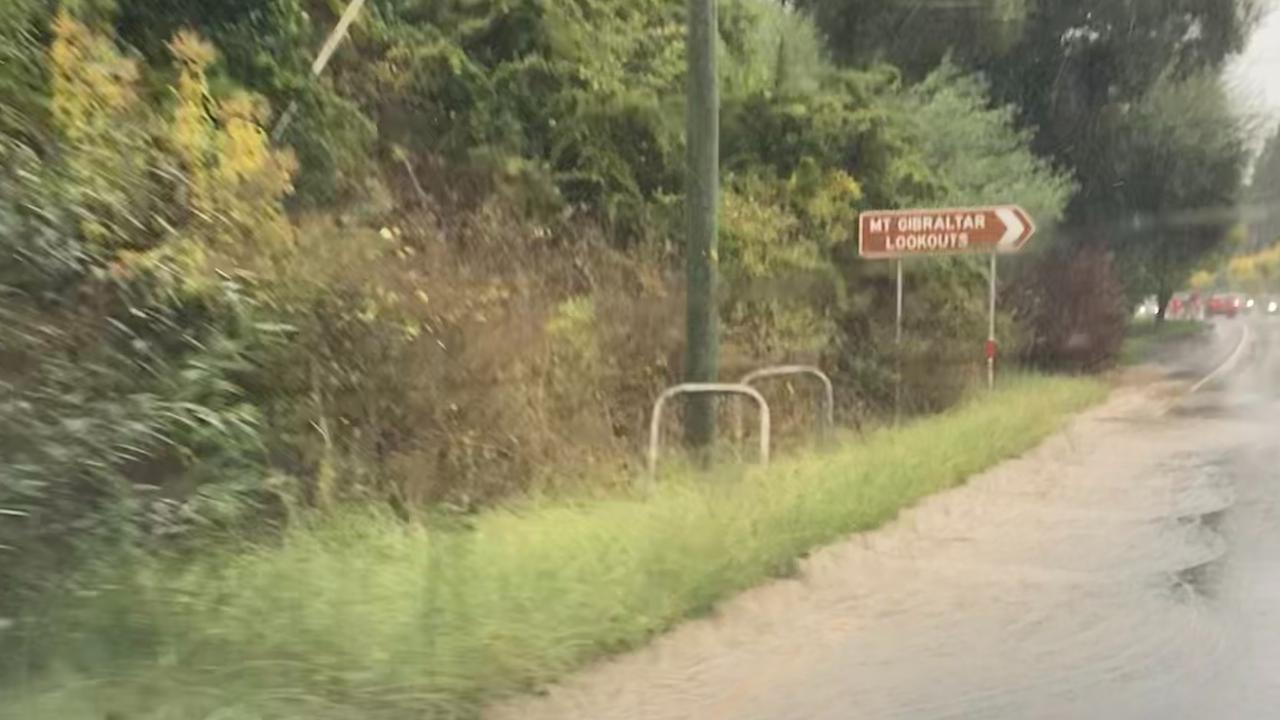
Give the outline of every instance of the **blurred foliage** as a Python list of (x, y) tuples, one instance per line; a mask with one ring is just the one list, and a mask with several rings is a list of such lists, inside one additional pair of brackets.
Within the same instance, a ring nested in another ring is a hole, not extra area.
[[(782, 457), (766, 473), (721, 466), (713, 474), (665, 466), (661, 483), (589, 502), (581, 495), (531, 498), (451, 522), (407, 523), (378, 508), (351, 508), (304, 520), (286, 530), (279, 542), (238, 544), (194, 557), (168, 558), (99, 568), (96, 593), (53, 598), (39, 644), (76, 649), (80, 661), (7, 690), (0, 716), (10, 720), (102, 720), (106, 713), (133, 720), (180, 718), (301, 718), (327, 720), (477, 717), (487, 705), (543, 685), (603, 656), (649, 642), (655, 634), (785, 570), (815, 547), (886, 523), (930, 493), (954, 486), (982, 468), (1025, 451), (1061, 427), (1069, 415), (1106, 397), (1106, 383), (1086, 378), (1014, 376), (945, 415), (909, 424), (897, 432), (839, 433), (831, 451)], [(28, 649), (16, 643), (0, 663), (20, 658)]]
[[(1233, 52), (1240, 50), (1255, 18), (1254, 0), (1046, 0), (1030, 10), (1018, 43), (1006, 54), (982, 66), (991, 75), (997, 98), (1018, 104), (1024, 124), (1036, 130), (1035, 147), (1074, 171), (1080, 186), (1069, 213), (1073, 225), (1123, 224), (1126, 207), (1117, 207), (1115, 187), (1126, 180), (1121, 163), (1127, 154), (1126, 133), (1114, 131), (1115, 124), (1159, 85), (1173, 85), (1187, 78), (1212, 75)], [(1085, 232), (1084, 237), (1102, 239)]]
[(0, 97), (5, 99), (0, 105), (0, 132), (8, 136), (36, 133), (47, 121), (47, 75), (42, 58), (42, 46), (48, 32), (47, 16), (43, 11), (43, 4), (35, 0), (14, 0), (0, 5)]
[(1280, 240), (1280, 130), (1277, 130), (1267, 141), (1260, 155), (1256, 160), (1246, 196), (1251, 229), (1250, 245), (1253, 250), (1260, 249)]
[[(1195, 208), (1213, 207), (1228, 215), (1234, 202), (1213, 191), (1198, 200), (1174, 185), (1156, 187), (1130, 179), (1137, 166), (1161, 158), (1160, 162), (1182, 163), (1184, 148), (1177, 133), (1150, 132), (1139, 126), (1154, 114), (1170, 113), (1165, 122), (1179, 121), (1184, 129), (1198, 122), (1205, 133), (1216, 133), (1213, 159), (1200, 152), (1195, 157), (1216, 167), (1234, 162), (1241, 129), (1230, 117), (1215, 78), (1227, 58), (1241, 49), (1258, 16), (1261, 4), (1254, 0), (981, 0), (977, 2), (937, 3), (912, 0), (794, 0), (798, 7), (811, 11), (837, 59), (853, 66), (884, 60), (900, 66), (908, 78), (924, 78), (946, 59), (990, 78), (994, 99), (1011, 105), (1020, 125), (1031, 132), (1032, 148), (1072, 174), (1077, 184), (1064, 220), (1070, 232), (1058, 234), (1057, 242), (1100, 243), (1115, 252), (1129, 296), (1138, 296), (1158, 285), (1183, 283), (1193, 264), (1215, 249), (1214, 232), (1203, 227), (1151, 236), (1131, 233), (1134, 214), (1154, 214), (1152, 192), (1167, 209), (1192, 201)], [(1151, 246), (1167, 241), (1171, 248), (1162, 254), (1160, 280), (1140, 272), (1152, 262)], [(1199, 112), (1182, 119), (1167, 99), (1172, 92), (1191, 108), (1208, 108), (1219, 102), (1217, 113)], [(1240, 180), (1220, 177), (1218, 188), (1236, 192)]]
[(1044, 4), (1033, 0), (977, 0), (973, 2), (940, 2), (925, 0), (792, 0), (796, 6), (811, 13), (827, 39), (836, 57), (844, 63), (855, 64), (886, 62), (900, 67), (913, 78), (923, 78), (946, 58), (950, 57), (971, 67), (1007, 53), (1023, 32), (1029, 14)]
[(209, 96), (204, 73), (213, 49), (192, 35), (179, 35), (170, 46), (179, 65), (171, 102), (158, 106), (143, 102), (140, 67), (118, 50), (109, 36), (62, 13), (55, 20), (45, 62), (47, 123), (29, 132), (5, 133), (0, 152), (0, 290), (3, 294), (0, 352), (0, 549), (1, 603), (31, 588), (81, 549), (105, 550), (133, 538), (224, 525), (269, 497), (258, 409), (243, 392), (240, 380), (252, 370), (252, 351), (270, 344), (274, 334), (258, 313), (254, 287), (291, 243), (292, 230), (279, 205), (290, 189), (291, 156), (271, 149), (255, 123), (260, 111), (253, 98), (237, 93), (220, 99)]
[(921, 82), (908, 88), (899, 100), (901, 112), (912, 122), (915, 136), (931, 168), (945, 180), (945, 185), (930, 200), (937, 205), (957, 207), (995, 203), (1014, 203), (1020, 205), (1047, 231), (1063, 219), (1063, 211), (1077, 188), (1068, 174), (1054, 168), (1050, 162), (1028, 151), (1033, 133), (1017, 127), (1017, 105), (992, 106), (987, 84), (949, 62), (944, 62)]
[(1204, 288), (1212, 287), (1258, 294), (1274, 294), (1280, 292), (1280, 243), (1276, 243), (1255, 252), (1240, 254), (1229, 258), (1217, 272), (1203, 271), (1196, 274), (1195, 280), (1199, 280)]
[(1163, 79), (1113, 125), (1120, 153), (1113, 159), (1117, 176), (1125, 180), (1115, 193), (1118, 211), (1129, 212), (1129, 220), (1116, 246), (1124, 262), (1131, 297), (1156, 293), (1162, 311), (1171, 296), (1203, 262), (1221, 248), (1238, 221), (1237, 206), (1247, 157), (1241, 123), (1234, 117), (1219, 78), (1199, 74), (1184, 80)]
[(1124, 287), (1111, 254), (1095, 243), (1076, 247), (1062, 246), (1036, 257), (1011, 287), (1010, 299), (1028, 332), (1023, 353), (1030, 361), (1043, 367), (1076, 372), (1102, 370), (1112, 365), (1118, 358), (1130, 322)]
[[(363, 193), (375, 152), (375, 129), (369, 117), (334, 83), (332, 76), (313, 79), (310, 67), (320, 43), (336, 21), (342, 5), (314, 0), (116, 0), (114, 23), (119, 40), (135, 49), (154, 65), (164, 65), (171, 37), (185, 30), (195, 31), (218, 47), (220, 61), (211, 74), (214, 86), (239, 85), (266, 99), (280, 113), (293, 101), (298, 108), (283, 140), (296, 151), (302, 170), (298, 177), (298, 199), (308, 206), (355, 198)], [(348, 57), (351, 50), (343, 48), (338, 58)]]
[(1206, 270), (1197, 270), (1191, 277), (1188, 282), (1188, 286), (1194, 290), (1202, 291), (1212, 288), (1216, 280), (1214, 272)]
[(827, 52), (816, 26), (805, 15), (769, 0), (725, 0), (719, 7), (721, 54), (719, 61), (722, 94), (729, 97), (743, 97), (759, 93), (771, 93), (781, 96), (794, 96), (813, 92), (833, 69), (827, 58)]
[[(1, 601), (42, 586), (86, 547), (138, 549), (218, 530), (287, 521), (296, 508), (382, 502), (406, 518), (429, 512), (463, 513), (570, 475), (624, 478), (655, 392), (680, 377), (685, 4), (679, 0), (381, 0), (369, 3), (321, 78), (309, 66), (345, 3), (326, 0), (9, 0), (0, 11), (0, 546)], [(1037, 359), (1098, 368), (1114, 350), (1110, 334), (1078, 347), (1078, 328), (1111, 324), (1117, 275), (1106, 251), (1049, 253), (1079, 236), (1053, 227), (1136, 211), (1171, 221), (1170, 208), (1228, 204), (1239, 182), (1236, 149), (1208, 72), (1237, 44), (1245, 24), (1223, 0), (1178, 0), (1176, 14), (1139, 0), (1116, 3), (1150, 21), (1151, 37), (1120, 31), (1115, 8), (1091, 0), (1094, 16), (1059, 2), (982, 1), (925, 13), (897, 0), (724, 0), (720, 7), (723, 192), (720, 249), (725, 376), (776, 361), (816, 362), (835, 371), (841, 419), (854, 423), (891, 405), (894, 378), (904, 378), (913, 412), (951, 405), (982, 366), (986, 283), (982, 262), (960, 257), (908, 264), (907, 349), (893, 349), (891, 265), (856, 258), (857, 213), (868, 208), (1019, 202), (1037, 218), (1046, 256), (1009, 266), (1028, 299), (998, 319), (1000, 336)], [(1218, 226), (1131, 241), (1165, 257), (1172, 277), (1220, 237)], [(294, 121), (276, 144), (266, 134), (292, 104)]]

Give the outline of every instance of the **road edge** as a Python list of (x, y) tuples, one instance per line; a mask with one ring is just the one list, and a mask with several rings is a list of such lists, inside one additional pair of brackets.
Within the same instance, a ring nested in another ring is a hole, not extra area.
[(1194, 394), (1211, 382), (1232, 369), (1239, 363), (1251, 339), (1251, 332), (1247, 322), (1242, 324), (1242, 330), (1240, 338), (1234, 350), (1219, 365), (1190, 387), (1186, 394)]

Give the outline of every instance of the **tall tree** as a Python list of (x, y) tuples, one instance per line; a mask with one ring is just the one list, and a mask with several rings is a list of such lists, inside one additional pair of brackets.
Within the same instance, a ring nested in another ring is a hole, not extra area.
[(960, 3), (931, 0), (793, 0), (796, 5), (813, 13), (836, 58), (846, 63), (891, 62), (903, 68), (912, 79), (922, 77), (949, 54), (960, 66), (984, 71), (991, 79), (996, 100), (1019, 107), (1023, 126), (1036, 130), (1034, 150), (1075, 171), (1080, 187), (1068, 214), (1075, 223), (1108, 222), (1126, 211), (1113, 189), (1119, 181), (1114, 162), (1120, 138), (1110, 132), (1119, 118), (1164, 76), (1180, 79), (1219, 68), (1227, 56), (1241, 48), (1256, 16), (1256, 0), (982, 0)]
[(1028, 12), (1023, 35), (1011, 52), (986, 65), (998, 98), (1020, 106), (1024, 125), (1037, 129), (1035, 149), (1074, 169), (1081, 187), (1068, 214), (1075, 223), (1110, 222), (1127, 211), (1125, 196), (1114, 191), (1125, 180), (1114, 161), (1126, 139), (1111, 130), (1163, 77), (1178, 80), (1218, 69), (1227, 56), (1241, 48), (1256, 15), (1254, 0), (1040, 0)]
[(1004, 55), (1019, 38), (1027, 16), (1029, 0), (976, 0), (968, 2), (929, 0), (793, 0), (796, 6), (811, 13), (826, 37), (837, 60), (852, 64), (888, 62), (901, 68), (912, 78), (921, 78), (949, 55), (961, 65), (973, 66)]
[(1256, 163), (1248, 194), (1248, 216), (1250, 220), (1250, 244), (1255, 249), (1267, 246), (1280, 239), (1280, 129), (1269, 139)]
[(1162, 78), (1149, 93), (1113, 119), (1107, 131), (1117, 150), (1106, 170), (1122, 180), (1113, 189), (1116, 207), (1127, 209), (1122, 240), (1114, 246), (1129, 270), (1131, 290), (1157, 294), (1162, 318), (1164, 308), (1177, 286), (1186, 281), (1197, 265), (1222, 244), (1237, 221), (1237, 206), (1247, 154), (1242, 124), (1232, 114), (1223, 85), (1216, 75), (1201, 74), (1186, 79)]

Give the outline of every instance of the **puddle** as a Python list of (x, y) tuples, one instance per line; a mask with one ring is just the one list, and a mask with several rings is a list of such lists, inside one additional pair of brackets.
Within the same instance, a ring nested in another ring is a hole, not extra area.
[(1184, 602), (1190, 602), (1214, 599), (1218, 589), (1221, 575), (1221, 564), (1216, 560), (1211, 562), (1188, 568), (1172, 576), (1172, 586), (1175, 596)]

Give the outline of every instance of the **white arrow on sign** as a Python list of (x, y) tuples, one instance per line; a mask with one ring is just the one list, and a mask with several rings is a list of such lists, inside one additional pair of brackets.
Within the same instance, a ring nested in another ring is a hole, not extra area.
[(1010, 251), (1015, 249), (1026, 227), (1017, 212), (1012, 207), (997, 208), (995, 213), (1005, 226), (1006, 230), (997, 244), (999, 251)]

